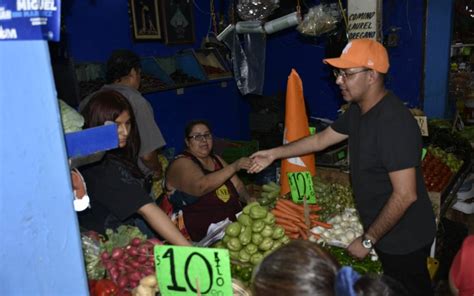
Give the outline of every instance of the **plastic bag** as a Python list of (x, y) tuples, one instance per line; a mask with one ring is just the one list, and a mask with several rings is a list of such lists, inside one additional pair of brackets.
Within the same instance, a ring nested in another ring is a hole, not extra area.
[[(251, 94), (263, 94), (264, 77), (265, 73), (266, 41), (266, 35), (262, 33), (256, 33), (238, 34), (234, 31), (223, 38), (223, 42), (228, 46), (232, 54), (233, 70), (237, 86), (242, 95)], [(239, 37), (239, 36), (242, 36), (242, 42)]]
[(84, 119), (81, 114), (78, 113), (78, 112), (63, 101), (59, 99), (61, 117), (63, 128), (65, 133), (67, 133), (82, 130), (82, 128), (84, 124)]
[(105, 274), (105, 269), (102, 265), (100, 261), (100, 242), (98, 239), (94, 238), (86, 233), (81, 233), (82, 248), (86, 267), (86, 271), (88, 279), (94, 279), (96, 280), (104, 278)]
[(337, 24), (340, 20), (338, 9), (331, 6), (323, 5), (318, 5), (309, 9), (308, 13), (304, 17), (303, 21), (298, 25), (297, 29), (300, 33), (311, 36), (318, 36), (336, 29)]

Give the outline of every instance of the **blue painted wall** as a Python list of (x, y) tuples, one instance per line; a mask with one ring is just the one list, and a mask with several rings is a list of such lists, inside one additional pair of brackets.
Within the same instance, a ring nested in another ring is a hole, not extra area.
[[(100, 1), (80, 1), (64, 2), (65, 20), (70, 55), (77, 61), (106, 61), (112, 50), (119, 48), (129, 48), (141, 56), (170, 56), (180, 50), (192, 47), (199, 48), (203, 38), (208, 33), (209, 25), (209, 1), (196, 1), (199, 6), (194, 9), (196, 36), (195, 44), (166, 46), (161, 42), (133, 42), (131, 32), (128, 11), (127, 1), (102, 0)], [(153, 106), (156, 120), (165, 138), (169, 147), (174, 147), (177, 152), (183, 148), (183, 136), (185, 123), (193, 119), (207, 119), (214, 128), (214, 133), (219, 137), (240, 140), (246, 140), (250, 138), (250, 131), (248, 125), (249, 105), (240, 95), (233, 81), (229, 79), (227, 87), (221, 87), (221, 83), (213, 83), (185, 88), (183, 95), (177, 95), (175, 90), (152, 93), (145, 96)]]
[(452, 119), (454, 111), (454, 102), (449, 103), (448, 99), (448, 83), (450, 68), (450, 49), (452, 29), (453, 7), (453, 0), (434, 0), (428, 2), (426, 39), (425, 72), (424, 91), (425, 95), (424, 110), (429, 117), (443, 118), (447, 117)]
[(88, 295), (77, 219), (73, 207), (73, 198), (63, 134), (47, 45), (46, 41), (0, 41), (1, 70), (0, 75), (0, 154), (0, 232), (2, 236), (0, 251), (0, 295)]
[[(73, 1), (65, 4), (66, 17), (65, 18), (71, 55), (78, 61), (105, 61), (110, 52), (115, 48), (129, 48), (144, 56), (150, 55), (169, 56), (181, 49), (198, 46), (209, 29), (209, 1), (195, 1), (200, 6), (194, 10), (196, 27), (196, 44), (181, 46), (167, 46), (160, 42), (132, 43), (127, 1), (100, 0), (102, 1)], [(309, 115), (334, 119), (337, 115), (336, 111), (343, 102), (327, 66), (322, 63), (327, 42), (326, 36), (310, 40), (302, 38), (295, 30), (291, 29), (267, 37), (264, 95), (275, 95), (279, 92), (285, 93), (287, 77), (292, 68), (296, 68), (302, 79)], [(190, 118), (205, 117), (219, 129), (218, 136), (239, 139), (249, 139), (248, 117), (249, 107), (232, 82), (227, 88), (221, 88), (219, 84), (214, 84), (186, 89), (184, 96), (177, 96), (174, 91), (160, 92), (146, 96), (154, 106), (156, 118), (170, 146), (181, 148), (182, 127)], [(383, 32), (385, 37), (394, 27), (399, 37), (398, 46), (389, 48), (391, 67), (387, 76), (387, 87), (391, 89), (412, 107), (422, 106), (422, 97), (423, 51), (425, 1), (393, 0), (383, 0)], [(445, 25), (451, 19), (443, 17), (440, 22)], [(318, 0), (306, 2), (318, 4)], [(436, 60), (426, 62), (436, 64)], [(445, 13), (442, 8), (439, 13)]]

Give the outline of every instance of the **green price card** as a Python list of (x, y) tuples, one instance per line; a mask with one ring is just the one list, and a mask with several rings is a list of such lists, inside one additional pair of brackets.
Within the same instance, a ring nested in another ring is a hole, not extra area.
[(303, 202), (303, 198), (305, 195), (309, 204), (316, 204), (316, 198), (312, 178), (310, 172), (306, 171), (304, 172), (293, 172), (287, 173), (289, 181), (290, 188), (292, 200), (297, 203)]
[(421, 157), (422, 161), (423, 161), (426, 156), (427, 152), (427, 149), (426, 148), (422, 148), (422, 159)]
[(314, 135), (316, 132), (316, 128), (314, 127), (309, 127), (309, 129), (310, 135)]
[(229, 254), (228, 250), (224, 249), (189, 247), (185, 247), (162, 245), (156, 245), (154, 251), (156, 270), (161, 295), (166, 296), (170, 295), (183, 296), (196, 296), (199, 289), (200, 295), (209, 295), (224, 296), (233, 294)]

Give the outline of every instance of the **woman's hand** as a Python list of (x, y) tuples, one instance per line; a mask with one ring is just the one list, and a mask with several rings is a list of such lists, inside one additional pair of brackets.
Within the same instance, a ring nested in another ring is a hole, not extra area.
[(255, 153), (250, 156), (252, 163), (251, 167), (246, 171), (249, 173), (258, 173), (260, 172), (267, 167), (275, 160), (275, 156), (272, 154), (271, 150), (263, 150)]
[(246, 157), (243, 157), (239, 159), (232, 164), (237, 172), (241, 170), (242, 169), (246, 170), (250, 169), (253, 163), (253, 162), (250, 158)]

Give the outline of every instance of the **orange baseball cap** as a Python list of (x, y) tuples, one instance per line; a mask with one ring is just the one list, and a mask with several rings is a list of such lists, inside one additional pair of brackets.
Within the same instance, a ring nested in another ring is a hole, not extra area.
[(339, 58), (324, 59), (323, 62), (329, 64), (334, 67), (343, 69), (360, 67), (369, 68), (381, 73), (387, 73), (389, 66), (388, 54), (384, 46), (380, 43), (372, 39), (354, 39), (347, 44), (343, 50)]

